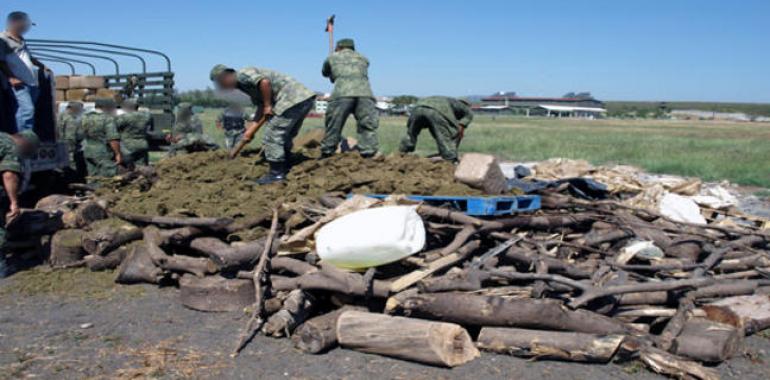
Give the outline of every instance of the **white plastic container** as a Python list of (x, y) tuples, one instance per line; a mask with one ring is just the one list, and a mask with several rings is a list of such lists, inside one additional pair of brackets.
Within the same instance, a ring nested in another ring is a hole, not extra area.
[(426, 237), (425, 227), (421, 218), (417, 213), (415, 206), (389, 206), (358, 211), (339, 218), (322, 227), (316, 234), (316, 252), (322, 260), (341, 268), (354, 269), (361, 269), (378, 266), (397, 261), (418, 252), (424, 248)]

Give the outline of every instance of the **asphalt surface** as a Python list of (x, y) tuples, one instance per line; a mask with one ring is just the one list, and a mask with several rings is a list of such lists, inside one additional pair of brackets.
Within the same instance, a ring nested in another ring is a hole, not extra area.
[[(201, 313), (184, 308), (178, 301), (178, 289), (147, 286), (115, 287), (102, 296), (36, 294), (23, 296), (10, 291), (14, 276), (0, 281), (0, 379), (37, 378), (150, 378), (251, 379), (466, 379), (661, 379), (637, 363), (594, 365), (546, 361), (531, 361), (505, 356), (485, 353), (478, 359), (455, 369), (438, 368), (341, 349), (317, 356), (303, 354), (295, 350), (289, 339), (275, 339), (259, 336), (236, 359), (229, 356), (248, 317), (245, 313)], [(724, 379), (770, 379), (770, 339), (754, 335), (746, 340), (745, 353), (718, 367)]]

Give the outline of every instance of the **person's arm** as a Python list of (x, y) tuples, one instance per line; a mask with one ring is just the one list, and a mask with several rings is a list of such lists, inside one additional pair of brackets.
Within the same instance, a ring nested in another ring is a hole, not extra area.
[(332, 83), (334, 83), (334, 78), (332, 78), (332, 72), (330, 63), (328, 59), (326, 59), (323, 64), (322, 69), (322, 76), (329, 78)]
[(121, 151), (120, 144), (120, 140), (116, 139), (114, 140), (109, 141), (109, 145), (114, 154), (116, 164), (119, 165), (123, 164), (123, 157)]
[(17, 88), (25, 83), (14, 76), (7, 64), (4, 58), (0, 58), (0, 71), (4, 74), (7, 79), (9, 83), (13, 88)]
[(465, 104), (459, 101), (452, 101), (451, 103), (454, 112), (459, 124), (466, 128), (469, 126), (473, 119), (473, 114), (471, 108)]
[(109, 120), (106, 126), (106, 137), (108, 141), (108, 144), (112, 151), (113, 151), (116, 164), (120, 165), (123, 164), (123, 157), (121, 152), (120, 143), (120, 136), (118, 132), (116, 127), (115, 120)]
[(3, 185), (4, 189), (9, 199), (10, 206), (9, 211), (6, 215), (6, 222), (7, 222), (19, 215), (20, 211), (18, 200), (19, 178), (19, 174), (12, 171), (5, 171), (2, 173)]
[(258, 83), (258, 87), (262, 98), (262, 115), (268, 117), (273, 116), (273, 109), (272, 98), (273, 94), (272, 89), (272, 85), (269, 79), (265, 78)]

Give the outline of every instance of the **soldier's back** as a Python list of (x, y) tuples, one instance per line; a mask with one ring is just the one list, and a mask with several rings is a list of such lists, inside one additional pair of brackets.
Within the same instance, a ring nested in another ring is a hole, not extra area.
[(367, 58), (354, 50), (345, 49), (331, 55), (328, 59), (331, 70), (331, 79), (335, 82), (335, 86), (332, 97), (373, 97), (368, 75), (369, 62)]

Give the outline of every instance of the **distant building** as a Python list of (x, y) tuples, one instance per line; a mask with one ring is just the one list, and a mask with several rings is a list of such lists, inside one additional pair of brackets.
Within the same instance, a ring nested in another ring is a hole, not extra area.
[(521, 97), (513, 93), (505, 93), (481, 98), (481, 105), (475, 106), (473, 111), (493, 113), (501, 113), (510, 112), (516, 114), (528, 116), (567, 117), (596, 118), (606, 115), (606, 110), (604, 102), (587, 96), (554, 98), (542, 97)]
[(692, 120), (708, 120), (731, 121), (747, 122), (752, 121), (752, 118), (748, 115), (744, 113), (735, 113), (717, 112), (697, 110), (672, 110), (670, 113), (671, 117), (675, 119)]

